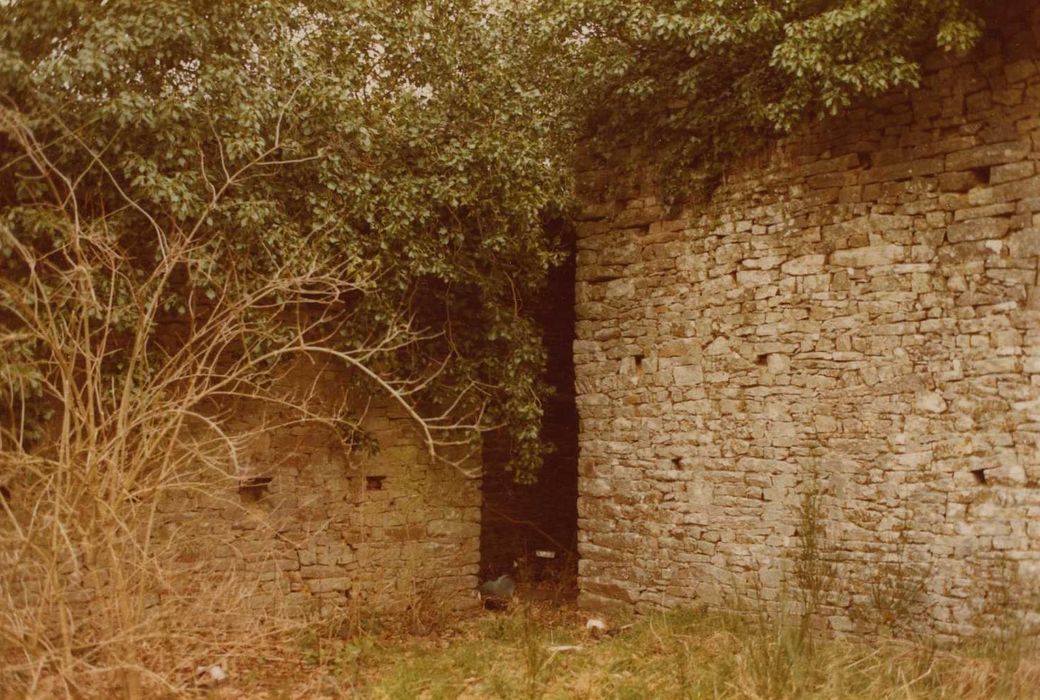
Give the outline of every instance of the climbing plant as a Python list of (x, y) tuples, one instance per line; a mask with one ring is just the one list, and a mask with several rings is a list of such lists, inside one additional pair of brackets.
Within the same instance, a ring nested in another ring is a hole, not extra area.
[[(542, 221), (565, 205), (569, 192), (564, 101), (547, 99), (558, 74), (529, 14), (490, 12), (479, 0), (258, 0), (247, 4), (206, 0), (0, 0), (0, 513), (0, 686), (20, 696), (90, 696), (112, 684), (132, 698), (177, 693), (186, 680), (168, 659), (207, 658), (264, 634), (241, 609), (257, 583), (223, 570), (199, 573), (171, 552), (193, 551), (186, 529), (165, 526), (161, 514), (203, 493), (226, 494), (249, 473), (242, 454), (256, 437), (307, 422), (348, 452), (365, 447), (362, 418), (369, 394), (383, 395), (411, 417), (433, 458), (471, 473), (480, 433), (498, 425), (511, 437), (513, 474), (530, 479), (539, 465), (541, 343), (529, 310), (557, 253)], [(341, 365), (358, 382), (331, 399), (320, 384), (325, 362)], [(286, 372), (298, 365), (319, 368), (316, 378), (285, 390)], [(235, 418), (244, 407), (257, 425)]]
[(769, 139), (788, 132), (804, 120), (836, 115), (863, 98), (919, 84), (922, 57), (931, 50), (964, 52), (979, 39), (982, 23), (970, 0), (561, 0), (545, 6), (547, 21), (570, 48), (575, 65), (576, 91), (584, 94), (590, 109), (587, 123), (592, 134), (608, 149), (633, 145), (651, 153), (678, 194), (698, 185), (708, 189), (732, 159), (752, 151)]
[[(274, 278), (306, 269), (308, 275), (358, 271), (371, 281), (365, 292), (340, 299), (350, 310), (327, 342), (347, 350), (405, 320), (413, 333), (401, 346), (379, 358), (380, 372), (393, 381), (430, 377), (409, 399), (424, 416), (450, 410), (479, 414), (482, 428), (500, 424), (512, 436), (514, 472), (528, 478), (539, 467), (539, 375), (544, 354), (527, 310), (557, 253), (541, 222), (565, 204), (569, 191), (561, 100), (549, 98), (558, 72), (536, 38), (533, 18), (518, 12), (490, 12), (479, 0), (263, 0), (247, 3), (215, 3), (208, 0), (16, 0), (6, 4), (0, 32), (0, 132), (0, 265), (7, 280), (25, 280), (29, 272), (18, 245), (53, 263), (68, 250), (70, 226), (101, 227), (125, 266), (115, 278), (95, 269), (92, 284), (118, 302), (109, 320), (114, 339), (130, 330), (141, 311), (128, 286), (148, 279), (177, 240), (188, 240), (191, 253), (168, 278), (160, 298), (163, 318), (190, 317), (219, 295), (246, 296)], [(11, 313), (2, 317), (7, 441), (47, 404), (36, 400), (48, 367)], [(31, 136), (39, 158), (68, 181), (55, 188), (11, 136), (16, 127)], [(114, 383), (125, 381), (125, 347), (114, 341), (104, 357)], [(246, 340), (245, 352), (261, 353), (277, 333), (270, 327)], [(6, 308), (33, 302), (13, 287), (2, 301)]]
[[(44, 256), (64, 250), (68, 222), (54, 205), (74, 198), (78, 225), (101, 222), (133, 271), (127, 279), (145, 279), (168, 250), (171, 230), (191, 231), (192, 253), (161, 296), (163, 313), (185, 317), (225, 289), (241, 295), (294, 266), (363, 269), (373, 286), (349, 299), (351, 315), (328, 341), (346, 349), (406, 318), (415, 335), (380, 362), (388, 377), (413, 378), (438, 368), (411, 400), (434, 416), (449, 408), (476, 411), (481, 427), (503, 425), (510, 438), (514, 474), (530, 479), (541, 462), (538, 434), (543, 353), (530, 310), (558, 248), (541, 223), (568, 206), (572, 145), (581, 133), (609, 148), (630, 143), (647, 148), (680, 191), (713, 182), (728, 162), (806, 119), (839, 113), (860, 98), (918, 83), (921, 57), (929, 50), (963, 51), (977, 39), (982, 25), (969, 0), (564, 0), (499, 3), (474, 0), (260, 0), (246, 4), (185, 0), (10, 0), (0, 32), (0, 86), (5, 124), (29, 128), (43, 158), (74, 181), (76, 193), (51, 189), (9, 137), (0, 142), (0, 218), (5, 236)], [(45, 403), (31, 400), (42, 384), (38, 351), (6, 314), (3, 354), (6, 418), (24, 429)], [(110, 319), (117, 336), (139, 313), (119, 280), (98, 280), (120, 305)], [(27, 274), (12, 245), (0, 243), (0, 263), (8, 280)], [(105, 356), (114, 382), (124, 381), (119, 348)], [(248, 164), (249, 177), (230, 177)]]

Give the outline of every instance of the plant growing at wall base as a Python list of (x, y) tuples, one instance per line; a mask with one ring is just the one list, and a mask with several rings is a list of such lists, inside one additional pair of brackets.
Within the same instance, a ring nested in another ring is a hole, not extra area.
[(895, 633), (905, 637), (911, 637), (921, 629), (927, 611), (926, 606), (927, 584), (931, 577), (931, 565), (915, 562), (907, 537), (913, 525), (913, 510), (907, 507), (898, 531), (899, 535), (891, 556), (882, 561), (868, 562), (865, 577), (868, 600), (854, 610), (857, 616), (866, 623), (874, 634)]
[(799, 544), (794, 556), (793, 572), (801, 605), (799, 638), (811, 651), (813, 623), (826, 593), (829, 589), (834, 576), (834, 566), (827, 558), (827, 545), (821, 501), (821, 492), (815, 474), (803, 494), (798, 511), (798, 530)]
[[(8, 275), (0, 278), (0, 317), (17, 341), (30, 344), (29, 364), (35, 371), (36, 401), (54, 414), (37, 426), (43, 438), (26, 433), (32, 406), (9, 385), (7, 423), (0, 432), (0, 472), (8, 496), (0, 501), (0, 638), (3, 642), (0, 684), (17, 692), (83, 696), (119, 687), (130, 697), (175, 689), (192, 679), (176, 672), (185, 659), (205, 663), (217, 653), (228, 655), (288, 627), (276, 610), (263, 631), (241, 609), (258, 584), (206, 566), (207, 543), (190, 540), (179, 524), (175, 506), (200, 494), (217, 499), (232, 491), (245, 474), (240, 458), (244, 446), (264, 431), (315, 423), (339, 437), (344, 453), (353, 451), (361, 417), (348, 400), (326, 400), (315, 381), (292, 394), (279, 391), (279, 383), (297, 363), (341, 361), (405, 406), (412, 384), (389, 376), (382, 360), (416, 339), (415, 331), (400, 321), (356, 345), (344, 347), (330, 342), (354, 311), (342, 299), (369, 293), (373, 280), (364, 264), (344, 261), (329, 267), (298, 249), (260, 283), (244, 285), (229, 277), (210, 295), (187, 295), (188, 318), (164, 312), (163, 301), (182, 292), (180, 275), (206, 259), (198, 226), (154, 219), (163, 254), (145, 258), (117, 233), (138, 203), (127, 195), (123, 206), (85, 216), (96, 203), (80, 189), (84, 174), (56, 163), (26, 117), (5, 112), (4, 133), (41, 185), (38, 198), (10, 208), (0, 228)], [(232, 409), (245, 404), (277, 407), (280, 417), (245, 430), (234, 427)], [(220, 192), (264, 168), (257, 160), (227, 174), (200, 217), (221, 206)], [(470, 425), (420, 418), (435, 446)], [(47, 238), (19, 235), (26, 220), (46, 222)], [(85, 144), (87, 167), (109, 172), (103, 156)]]

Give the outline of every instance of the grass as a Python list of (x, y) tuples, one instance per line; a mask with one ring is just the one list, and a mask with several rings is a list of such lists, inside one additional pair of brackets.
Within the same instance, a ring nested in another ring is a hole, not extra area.
[[(325, 642), (323, 660), (302, 654), (304, 661), (274, 685), (271, 678), (254, 677), (250, 687), (225, 688), (230, 697), (355, 697), (395, 700), (463, 698), (627, 699), (771, 698), (1040, 698), (1040, 658), (1035, 647), (983, 644), (943, 651), (919, 644), (884, 638), (870, 642), (820, 638), (808, 645), (800, 637), (800, 626), (686, 610), (639, 618), (613, 636), (594, 637), (583, 628), (586, 616), (572, 609), (519, 605), (505, 614), (483, 614), (448, 624), (434, 635), (420, 636), (383, 631), (375, 635), (362, 632), (354, 639)], [(579, 646), (577, 650), (552, 650), (565, 645)], [(626, 621), (612, 620), (615, 629)]]

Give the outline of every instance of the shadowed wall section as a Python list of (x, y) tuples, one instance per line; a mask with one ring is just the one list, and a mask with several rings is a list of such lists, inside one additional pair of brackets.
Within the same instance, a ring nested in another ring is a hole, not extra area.
[[(165, 603), (172, 612), (213, 598), (220, 609), (255, 619), (258, 614), (288, 619), (313, 619), (347, 609), (396, 613), (418, 609), (455, 610), (473, 607), (479, 557), (481, 492), (479, 454), (470, 456), (461, 469), (431, 459), (416, 424), (399, 406), (379, 397), (359, 395), (346, 370), (323, 362), (300, 361), (272, 390), (274, 396), (308, 395), (312, 411), (349, 401), (363, 407), (364, 447), (351, 446), (326, 425), (298, 420), (299, 413), (255, 400), (232, 402), (225, 410), (234, 416), (223, 427), (237, 443), (237, 473), (199, 472), (197, 480), (171, 484), (153, 506), (143, 502), (137, 522), (154, 523), (149, 556), (164, 573), (164, 585), (144, 595), (148, 607)], [(62, 572), (67, 603), (92, 606), (105, 575), (71, 560)], [(186, 431), (185, 440), (214, 441), (213, 432), (202, 423)], [(14, 483), (8, 491), (16, 516), (22, 494)], [(31, 601), (40, 583), (27, 575), (25, 598)]]
[[(516, 561), (523, 577), (553, 581), (568, 586), (576, 570), (578, 418), (575, 403), (572, 346), (574, 335), (574, 268), (573, 240), (567, 236), (571, 250), (563, 264), (551, 271), (548, 287), (538, 313), (548, 358), (545, 379), (554, 391), (543, 404), (545, 411), (541, 433), (544, 445), (551, 448), (537, 482), (529, 485), (513, 483), (512, 475), (501, 468), (509, 447), (493, 434), (485, 440), (481, 556), (481, 575), (488, 578), (512, 570)], [(536, 550), (553, 551), (557, 558), (548, 560), (536, 556)]]

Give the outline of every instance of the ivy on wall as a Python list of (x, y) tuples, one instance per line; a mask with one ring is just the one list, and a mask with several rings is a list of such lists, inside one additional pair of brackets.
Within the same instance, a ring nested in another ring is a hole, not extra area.
[[(44, 157), (76, 180), (80, 225), (103, 224), (115, 247), (131, 252), (131, 275), (144, 280), (174, 230), (192, 229), (192, 261), (177, 271), (179, 284), (162, 299), (168, 316), (189, 316), (189, 307), (231, 289), (241, 296), (288, 272), (361, 275), (376, 282), (370, 291), (348, 300), (352, 318), (340, 326), (333, 344), (353, 348), (404, 318), (422, 339), (398, 350), (386, 371), (401, 378), (421, 376), (431, 368), (443, 368), (412, 400), (434, 415), (457, 397), (459, 386), (474, 386), (463, 409), (486, 402), (485, 424), (504, 424), (514, 443), (512, 470), (525, 477), (539, 466), (540, 374), (544, 353), (527, 309), (555, 256), (555, 242), (542, 230), (543, 217), (565, 205), (570, 189), (557, 101), (544, 98), (554, 79), (548, 52), (535, 52), (534, 24), (518, 14), (493, 14), (478, 1), (278, 0), (232, 3), (203, 0), (16, 0), (6, 5), (0, 33), (0, 91), (5, 129), (16, 121), (31, 129)], [(8, 239), (0, 247), (0, 264), (9, 280), (27, 274), (10, 241), (30, 246), (41, 256), (60, 256), (69, 221), (57, 213), (48, 185), (10, 141), (0, 137), (0, 221)], [(32, 391), (47, 368), (19, 338), (15, 299), (8, 295), (0, 322), (9, 341), (0, 345), (6, 376), (4, 403)], [(112, 331), (128, 330), (140, 311), (119, 280), (96, 279), (121, 302)], [(116, 350), (107, 359), (115, 382), (125, 369)], [(16, 406), (7, 415), (17, 428), (24, 413)], [(229, 177), (249, 165), (248, 177)]]

